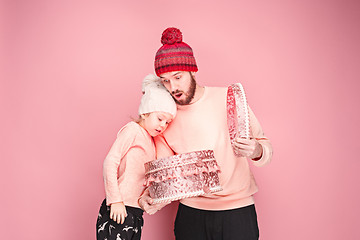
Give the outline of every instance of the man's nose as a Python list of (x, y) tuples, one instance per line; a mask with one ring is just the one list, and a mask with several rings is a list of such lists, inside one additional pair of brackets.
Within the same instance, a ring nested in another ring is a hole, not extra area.
[(174, 94), (175, 93), (177, 89), (175, 85), (171, 80), (169, 83), (169, 85), (170, 89), (169, 89), (172, 94)]

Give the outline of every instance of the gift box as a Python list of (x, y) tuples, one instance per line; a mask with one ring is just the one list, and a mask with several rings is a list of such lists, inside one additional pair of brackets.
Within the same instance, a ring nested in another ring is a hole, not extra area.
[(220, 184), (218, 175), (220, 171), (212, 150), (204, 150), (200, 151), (197, 151), (175, 155), (168, 157), (155, 160), (145, 163), (145, 185), (149, 187), (150, 196), (154, 199), (154, 203), (166, 202), (213, 193), (222, 190)]

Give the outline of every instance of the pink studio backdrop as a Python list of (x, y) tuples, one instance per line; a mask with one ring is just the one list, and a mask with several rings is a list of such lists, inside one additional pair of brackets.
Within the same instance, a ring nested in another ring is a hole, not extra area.
[[(102, 162), (114, 139), (119, 128), (135, 116), (141, 95), (140, 88), (143, 77), (153, 71), (154, 52), (160, 47), (160, 36), (165, 27), (176, 26), (182, 30), (185, 41), (193, 47), (199, 68), (197, 79), (201, 85), (224, 86), (236, 82), (242, 82), (246, 90), (249, 102), (275, 149), (274, 162), (263, 168), (252, 167), (260, 190), (255, 196), (260, 228), (261, 239), (271, 240), (288, 239), (360, 239), (358, 224), (360, 196), (357, 185), (360, 162), (356, 152), (359, 148), (359, 74), (360, 10), (358, 1), (323, 0), (215, 1), (77, 1), (30, 1), (10, 0), (1, 2), (1, 76), (0, 94), (2, 116), (1, 121), (1, 229), (2, 239), (95, 239), (95, 224), (100, 204), (104, 197), (102, 177)], [(153, 216), (145, 215), (144, 240), (163, 240), (174, 239), (172, 234), (176, 203)]]

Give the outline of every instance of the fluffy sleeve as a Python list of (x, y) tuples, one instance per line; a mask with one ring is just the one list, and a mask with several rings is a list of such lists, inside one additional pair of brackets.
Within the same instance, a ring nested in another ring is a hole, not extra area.
[(253, 112), (249, 106), (249, 116), (251, 133), (254, 138), (260, 143), (263, 149), (263, 152), (261, 158), (255, 161), (253, 161), (254, 165), (259, 167), (268, 164), (271, 160), (273, 152), (273, 149), (270, 140), (265, 136), (261, 126), (259, 122)]
[(103, 177), (104, 181), (107, 204), (108, 206), (112, 203), (119, 202), (123, 201), (123, 197), (121, 196), (120, 191), (118, 184), (118, 178), (119, 174), (118, 172), (120, 164), (122, 159), (127, 153), (134, 143), (136, 134), (135, 130), (127, 125), (125, 125), (118, 133), (116, 139), (106, 157), (103, 164)]

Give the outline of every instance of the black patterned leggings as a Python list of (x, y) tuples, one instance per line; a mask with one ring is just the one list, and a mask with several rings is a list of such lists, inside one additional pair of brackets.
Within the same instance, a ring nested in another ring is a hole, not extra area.
[(142, 228), (144, 223), (142, 215), (143, 215), (143, 210), (139, 208), (132, 207), (126, 206), (127, 216), (123, 224), (119, 224), (111, 219), (110, 218), (110, 207), (106, 205), (106, 200), (104, 200), (101, 205), (96, 225), (96, 232), (97, 240), (140, 240)]

